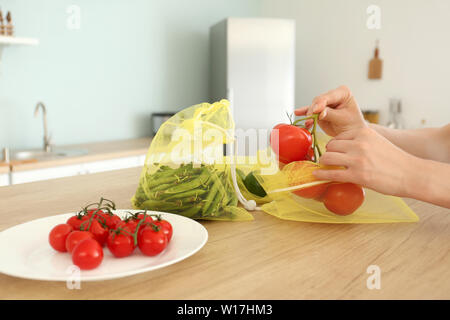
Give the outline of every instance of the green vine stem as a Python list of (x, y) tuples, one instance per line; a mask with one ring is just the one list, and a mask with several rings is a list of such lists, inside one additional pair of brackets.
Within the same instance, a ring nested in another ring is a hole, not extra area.
[(302, 123), (307, 120), (312, 119), (313, 121), (313, 125), (311, 130), (311, 134), (312, 138), (313, 139), (312, 144), (314, 155), (314, 162), (318, 163), (318, 157), (322, 156), (322, 153), (316, 139), (316, 131), (318, 118), (319, 114), (313, 114), (313, 115), (305, 117), (295, 120), (292, 124), (292, 125), (297, 126), (304, 128), (306, 127), (300, 123)]

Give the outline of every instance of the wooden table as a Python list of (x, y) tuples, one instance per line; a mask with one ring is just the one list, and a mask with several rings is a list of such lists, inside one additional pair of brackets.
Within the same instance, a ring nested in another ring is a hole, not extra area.
[[(110, 299), (348, 299), (432, 299), (450, 299), (450, 210), (413, 200), (406, 201), (420, 217), (420, 222), (406, 224), (332, 225), (294, 222), (280, 220), (262, 212), (256, 212), (254, 222), (202, 222), (209, 232), (209, 242), (197, 254), (177, 264), (155, 271), (116, 280), (81, 283), (81, 290), (69, 290), (63, 282), (30, 281), (0, 274), (0, 298)], [(40, 217), (75, 211), (83, 204), (97, 200), (101, 195), (115, 200), (119, 208), (129, 208), (131, 198), (137, 185), (140, 169), (128, 169), (118, 171), (46, 181), (0, 188), (0, 230)], [(378, 265), (381, 270), (381, 290), (369, 290), (366, 286), (368, 265)]]

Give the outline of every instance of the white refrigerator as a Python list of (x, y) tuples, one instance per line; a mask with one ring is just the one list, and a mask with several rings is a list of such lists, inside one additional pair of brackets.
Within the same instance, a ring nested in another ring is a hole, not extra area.
[(295, 89), (295, 21), (288, 19), (256, 18), (228, 18), (210, 27), (210, 100), (215, 101), (225, 98), (230, 100), (236, 127), (242, 129), (271, 129), (275, 124), (289, 121), (285, 113), (292, 113), (294, 109)]

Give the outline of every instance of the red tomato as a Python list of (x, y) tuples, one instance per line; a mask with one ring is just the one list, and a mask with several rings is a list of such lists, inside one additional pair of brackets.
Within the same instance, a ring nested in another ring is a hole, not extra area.
[[(270, 142), (272, 149), (278, 156), (280, 162), (286, 164), (295, 161), (305, 160), (307, 154), (312, 144), (312, 137), (308, 130), (296, 126), (285, 124), (279, 124), (273, 128), (270, 138)], [(278, 139), (276, 139), (275, 134), (276, 130), (278, 130)]]
[[(153, 222), (153, 220), (152, 216), (148, 215), (145, 215), (145, 218), (144, 223), (149, 223)], [(140, 213), (142, 214), (138, 214), (137, 217), (138, 220), (143, 220), (144, 218), (144, 214)]]
[(100, 215), (102, 219), (100, 219), (102, 223), (106, 225), (109, 229), (115, 229), (116, 225), (121, 221), (120, 217), (112, 213), (107, 212), (105, 213), (101, 213)]
[(311, 199), (315, 199), (319, 200), (325, 192), (327, 190), (328, 184), (324, 183), (325, 184), (321, 184), (314, 186), (294, 191), (292, 192), (295, 194), (301, 197)]
[(89, 209), (88, 211), (87, 209), (87, 214), (85, 214), (89, 217), (91, 217), (95, 212), (96, 216), (99, 215), (100, 215), (104, 213), (102, 210), (94, 209)]
[(83, 231), (75, 230), (70, 233), (67, 237), (65, 243), (66, 250), (70, 253), (72, 252), (74, 247), (80, 242), (85, 239), (94, 239), (94, 235), (91, 232), (87, 231)]
[(83, 222), (84, 221), (88, 220), (89, 218), (88, 216), (76, 215), (69, 218), (66, 223), (72, 226), (74, 230), (79, 230), (81, 225)]
[(145, 214), (139, 214), (138, 213), (137, 218), (133, 218), (133, 219), (136, 223), (136, 227), (140, 222), (140, 221), (145, 220), (140, 224), (140, 225), (138, 233), (146, 226), (154, 222), (153, 218), (152, 217), (147, 215), (144, 220), (144, 215)]
[(162, 231), (166, 236), (169, 243), (172, 237), (173, 231), (172, 225), (166, 220), (160, 219), (162, 220), (157, 220), (153, 222), (153, 223), (161, 228)]
[(168, 243), (167, 237), (162, 230), (156, 231), (154, 226), (146, 226), (141, 231), (138, 236), (138, 244), (139, 248), (144, 255), (154, 256), (162, 252), (166, 247)]
[(352, 183), (335, 183), (329, 185), (323, 197), (323, 202), (327, 209), (336, 214), (345, 216), (351, 214), (355, 211), (361, 206), (364, 201), (365, 195), (364, 189), (360, 186)]
[(93, 239), (86, 239), (79, 242), (74, 248), (72, 252), (72, 258), (73, 264), (77, 265), (80, 269), (84, 270), (88, 270), (93, 269), (99, 266), (103, 259), (103, 249), (97, 241)]
[(306, 160), (314, 162), (315, 160), (314, 149), (312, 148), (311, 147), (308, 151), (307, 155), (306, 156)]
[(134, 233), (136, 229), (137, 225), (139, 221), (138, 221), (134, 219), (128, 219), (120, 222), (116, 225), (116, 229), (120, 227), (125, 229), (131, 233)]
[(103, 246), (107, 243), (106, 242), (108, 235), (108, 229), (102, 226), (99, 221), (94, 219), (89, 229), (89, 230), (94, 236), (94, 237), (102, 247)]
[(102, 226), (102, 224), (96, 219), (91, 217), (87, 220), (82, 222), (80, 229), (82, 231), (89, 231), (93, 234), (95, 238), (99, 243), (100, 245), (104, 246), (106, 242), (106, 240), (108, 236), (108, 231), (107, 227)]
[(50, 231), (48, 239), (49, 239), (49, 242), (53, 249), (60, 252), (66, 252), (65, 242), (68, 235), (73, 231), (73, 227), (71, 225), (67, 224), (60, 224), (58, 225), (57, 225)]
[(134, 243), (134, 239), (132, 236), (120, 231), (114, 231), (116, 230), (110, 232), (107, 241), (107, 246), (113, 255), (118, 258), (123, 257), (129, 256), (133, 252), (135, 247)]

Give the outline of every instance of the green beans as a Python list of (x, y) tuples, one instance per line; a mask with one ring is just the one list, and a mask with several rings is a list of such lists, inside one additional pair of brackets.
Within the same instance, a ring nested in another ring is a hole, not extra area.
[(212, 203), (215, 198), (215, 197), (219, 190), (221, 183), (221, 182), (217, 175), (215, 174), (214, 173), (211, 177), (213, 184), (209, 193), (205, 200), (205, 203), (202, 209), (202, 214), (205, 215), (208, 211), (208, 210)]
[(140, 184), (133, 199), (134, 206), (141, 209), (170, 212), (196, 219), (214, 219), (229, 218), (230, 214), (230, 207), (236, 206), (238, 202), (234, 189), (230, 181), (230, 169), (226, 166), (221, 167), (213, 165), (196, 165), (189, 163), (175, 168), (165, 165), (160, 165), (158, 169), (150, 174), (147, 172), (141, 177)]
[(210, 174), (205, 168), (202, 173), (199, 177), (184, 183), (168, 188), (165, 192), (165, 193), (174, 194), (194, 189), (202, 185), (207, 182)]
[(165, 198), (166, 200), (179, 199), (187, 198), (192, 197), (197, 197), (202, 195), (206, 193), (207, 191), (207, 189), (202, 189), (198, 188), (196, 189), (190, 190), (171, 195), (169, 197)]

